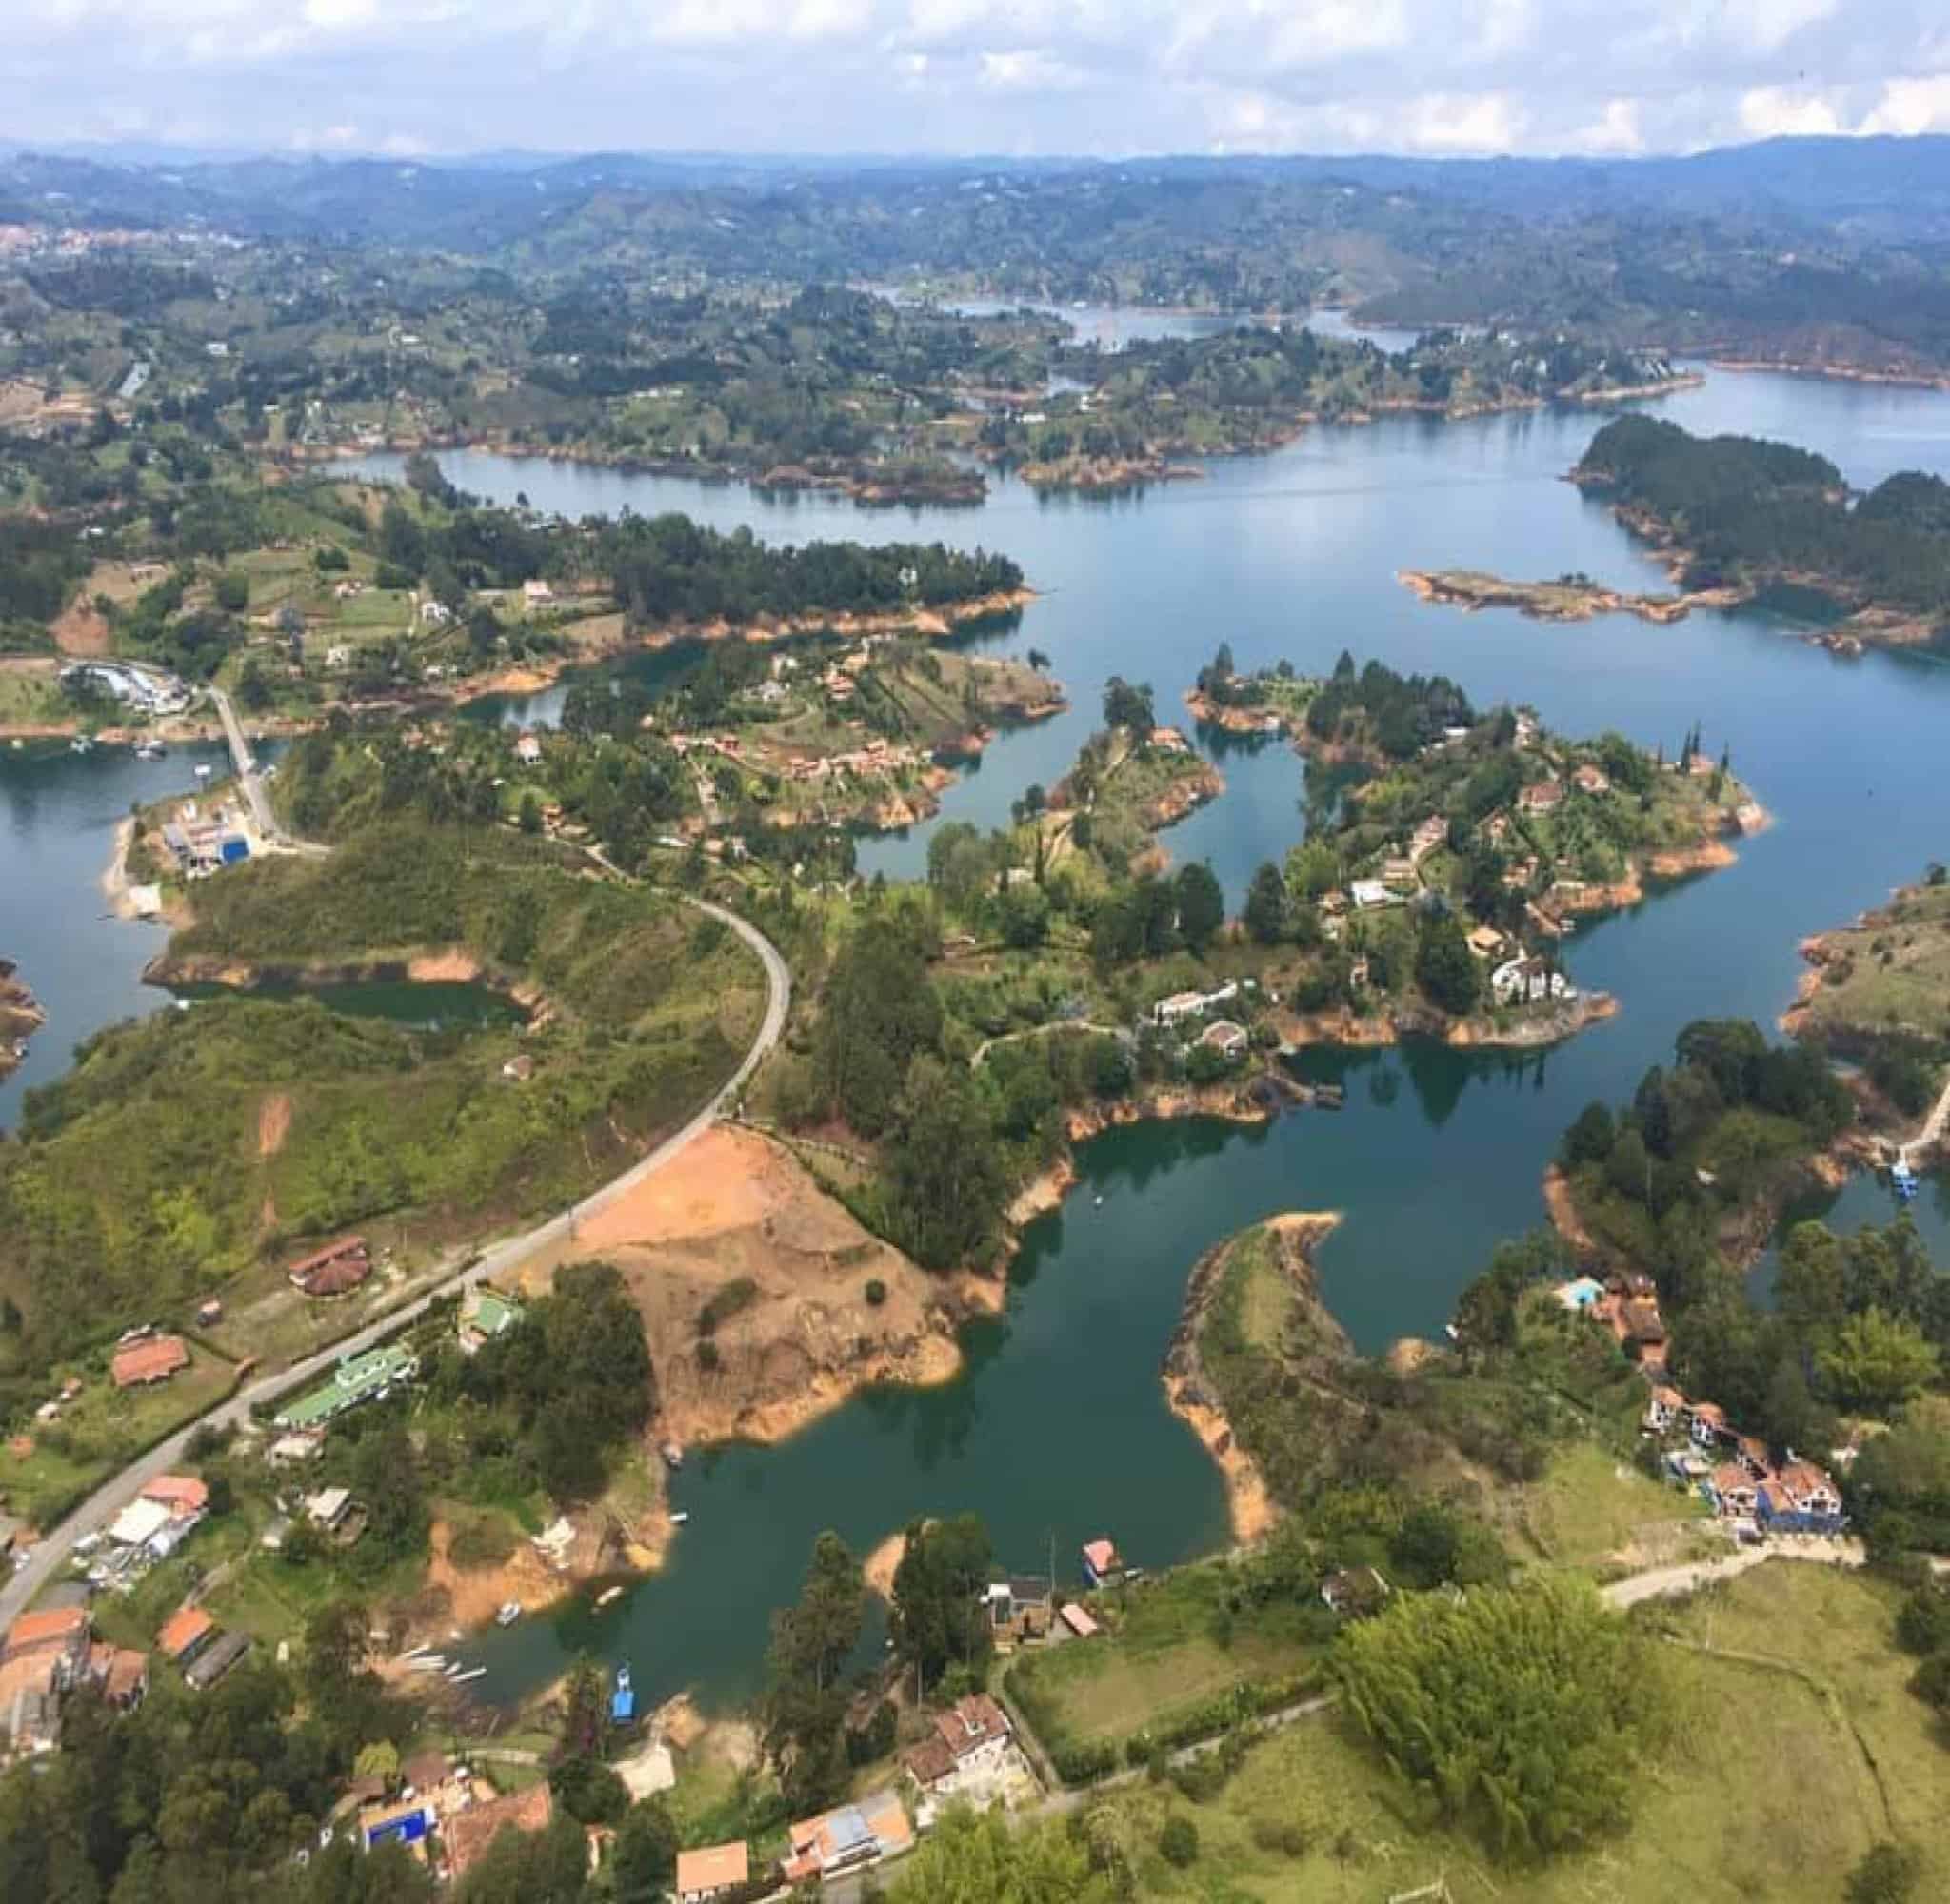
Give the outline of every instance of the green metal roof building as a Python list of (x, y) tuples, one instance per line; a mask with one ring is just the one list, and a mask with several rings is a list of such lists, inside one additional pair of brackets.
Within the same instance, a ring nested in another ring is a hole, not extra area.
[(388, 1394), (396, 1383), (409, 1380), (417, 1372), (420, 1360), (411, 1349), (393, 1343), (341, 1359), (331, 1378), (288, 1404), (273, 1418), (278, 1429), (314, 1429), (352, 1408)]

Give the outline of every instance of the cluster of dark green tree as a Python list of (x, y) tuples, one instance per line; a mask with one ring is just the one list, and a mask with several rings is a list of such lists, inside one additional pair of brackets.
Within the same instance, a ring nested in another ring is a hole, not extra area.
[(1602, 1838), (1629, 1822), (1640, 1767), (1664, 1718), (1662, 1684), (1654, 1650), (1629, 1624), (1602, 1606), (1588, 1583), (1561, 1576), (1542, 1576), (1509, 1587), (1479, 1587), (1462, 1597), (1398, 1593), (1379, 1616), (1345, 1629), (1335, 1651), (1334, 1671), (1350, 1712), (1374, 1741), (1389, 1768), (1446, 1821), (1472, 1831), (1502, 1857), (1538, 1857)]
[(1828, 459), (1782, 444), (1735, 436), (1700, 439), (1663, 419), (1636, 415), (1615, 419), (1598, 433), (1578, 466), (1578, 479), (1615, 494), (1622, 504), (1651, 515), (1688, 554), (1688, 586), (1794, 576), (1821, 578), (1851, 602), (1873, 602), (1939, 617), (1950, 611), (1950, 486), (1936, 476), (1909, 470), (1890, 477), (1851, 506), (1841, 474)]
[(1444, 676), (1403, 675), (1373, 659), (1358, 670), (1352, 654), (1343, 649), (1332, 673), (1307, 704), (1307, 731), (1316, 741), (1376, 749), (1392, 762), (1409, 759), (1450, 728), (1473, 726), (1476, 717), (1464, 690)]
[(12, 513), (0, 516), (0, 631), (11, 624), (42, 624), (59, 616), (72, 588), (88, 571), (90, 560), (73, 526), (57, 521)]
[(646, 627), (817, 613), (881, 612), (965, 601), (1022, 586), (1022, 569), (1003, 555), (951, 550), (942, 544), (894, 544), (871, 548), (860, 544), (817, 542), (800, 546), (768, 545), (745, 527), (727, 534), (703, 526), (682, 515), (668, 514), (649, 519), (627, 517), (603, 530), (598, 557), (632, 624)]

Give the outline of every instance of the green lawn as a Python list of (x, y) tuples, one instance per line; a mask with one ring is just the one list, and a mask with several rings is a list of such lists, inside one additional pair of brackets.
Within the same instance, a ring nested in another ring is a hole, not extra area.
[(1228, 1616), (1223, 1605), (1230, 1572), (1222, 1562), (1183, 1568), (1136, 1589), (1106, 1593), (1095, 1603), (1108, 1632), (1101, 1638), (1025, 1651), (1013, 1665), (1007, 1682), (1046, 1746), (1106, 1739), (1121, 1744), (1140, 1729), (1160, 1727), (1242, 1682), (1289, 1678), (1320, 1656), (1319, 1624), (1306, 1610), (1290, 1604)]

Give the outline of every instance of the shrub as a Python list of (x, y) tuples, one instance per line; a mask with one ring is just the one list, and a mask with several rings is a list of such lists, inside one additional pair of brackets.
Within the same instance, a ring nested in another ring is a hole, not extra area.
[(877, 1278), (867, 1280), (865, 1289), (865, 1299), (869, 1307), (879, 1307), (886, 1301), (887, 1292), (885, 1283)]
[(1161, 1829), (1158, 1844), (1161, 1854), (1176, 1867), (1184, 1869), (1195, 1862), (1199, 1854), (1199, 1834), (1193, 1820), (1182, 1815), (1173, 1815)]
[(707, 1339), (699, 1344), (696, 1353), (697, 1366), (705, 1373), (714, 1373), (721, 1367), (721, 1356), (714, 1341)]
[(702, 1337), (711, 1337), (719, 1326), (753, 1305), (760, 1299), (758, 1285), (752, 1279), (741, 1277), (724, 1285), (709, 1298), (700, 1310), (696, 1322), (697, 1333)]
[(1298, 1818), (1283, 1817), (1275, 1819), (1255, 1819), (1249, 1829), (1253, 1843), (1260, 1850), (1292, 1858), (1305, 1855), (1311, 1841), (1311, 1834), (1305, 1822)]
[(1914, 1894), (1920, 1874), (1920, 1860), (1915, 1850), (1884, 1841), (1871, 1848), (1850, 1872), (1844, 1894), (1848, 1904), (1902, 1904)]
[(1950, 1597), (1930, 1585), (1921, 1585), (1911, 1593), (1899, 1613), (1896, 1624), (1896, 1638), (1904, 1650), (1919, 1656), (1931, 1655), (1950, 1645)]

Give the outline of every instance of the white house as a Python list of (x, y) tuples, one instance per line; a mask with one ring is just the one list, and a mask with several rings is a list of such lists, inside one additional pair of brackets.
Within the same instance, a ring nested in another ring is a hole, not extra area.
[(1496, 968), (1491, 979), (1493, 994), (1498, 1004), (1526, 1003), (1576, 998), (1576, 991), (1562, 973), (1542, 958), (1531, 956), (1514, 959)]

